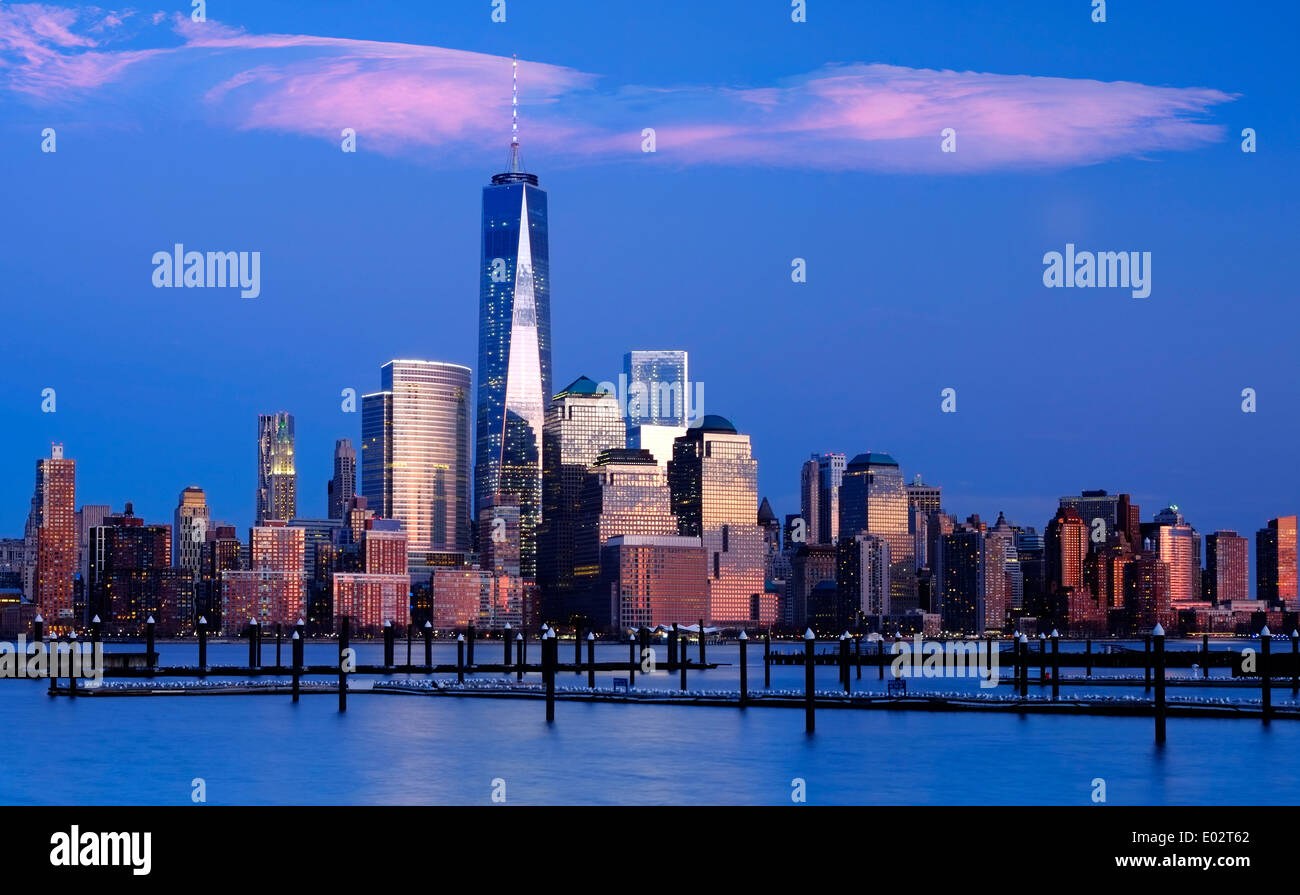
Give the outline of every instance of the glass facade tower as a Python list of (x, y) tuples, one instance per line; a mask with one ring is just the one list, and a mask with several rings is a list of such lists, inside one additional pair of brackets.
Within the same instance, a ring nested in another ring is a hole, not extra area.
[(512, 142), (509, 171), (493, 176), (482, 197), (478, 387), (476, 404), (475, 517), (484, 504), (499, 494), (517, 496), (520, 506), (521, 574), (529, 579), (536, 576), (536, 530), (541, 514), (542, 438), (545, 410), (552, 391), (547, 193), (538, 186), (537, 176), (522, 171), (517, 142)]
[(423, 566), (430, 552), (467, 552), (470, 547), (468, 406), (472, 372), (466, 366), (425, 360), (392, 360), (381, 368), (381, 391), (362, 397), (362, 492), (369, 508), (380, 516), (401, 521), (406, 538), (411, 563)]

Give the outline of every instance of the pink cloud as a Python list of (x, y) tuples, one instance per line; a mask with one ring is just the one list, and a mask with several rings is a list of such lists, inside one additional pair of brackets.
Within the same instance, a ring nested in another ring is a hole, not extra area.
[[(555, 64), (520, 62), (523, 142), (555, 162), (640, 158), (641, 128), (655, 127), (658, 159), (671, 163), (932, 172), (1075, 166), (1197, 148), (1223, 139), (1223, 128), (1205, 120), (1212, 108), (1235, 98), (1219, 90), (1065, 78), (917, 69), (881, 64), (835, 65), (774, 85), (740, 89), (719, 86), (668, 88), (637, 86), (603, 90), (596, 76)], [(337, 139), (342, 127), (356, 128), (362, 147), (396, 155), (447, 158), (500, 150), (509, 136), (509, 58), (440, 47), (304, 35), (250, 33), (214, 22), (196, 23), (183, 14), (149, 19), (90, 8), (62, 9), (36, 4), (0, 4), (0, 88), (38, 101), (94, 101), (91, 91), (148, 92), (150, 78), (200, 98), (204, 116), (215, 125)], [(940, 152), (941, 130), (956, 129), (957, 153)], [(124, 86), (123, 75), (134, 68), (141, 83)]]

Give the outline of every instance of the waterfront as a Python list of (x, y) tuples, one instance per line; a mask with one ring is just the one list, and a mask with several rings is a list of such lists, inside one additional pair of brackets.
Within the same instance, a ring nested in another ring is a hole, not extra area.
[[(0, 802), (8, 804), (190, 804), (191, 780), (204, 779), (209, 804), (490, 804), (493, 779), (505, 779), (508, 804), (716, 803), (790, 804), (791, 780), (805, 779), (809, 804), (1090, 804), (1094, 777), (1106, 780), (1108, 804), (1300, 803), (1300, 768), (1290, 758), (1300, 746), (1300, 723), (1172, 718), (1165, 747), (1153, 744), (1150, 719), (923, 712), (819, 712), (816, 735), (806, 736), (798, 710), (615, 705), (559, 702), (555, 725), (546, 725), (540, 701), (357, 695), (340, 716), (334, 696), (306, 695), (299, 704), (274, 696), (118, 699), (49, 698), (44, 681), (0, 681), (0, 722), (13, 732), (0, 749), (6, 772), (0, 780)], [(690, 674), (691, 688), (734, 689), (739, 682), (735, 664)], [(211, 644), (210, 662), (239, 664), (247, 660), (246, 643)], [(909, 689), (976, 691), (975, 679), (909, 681)], [(1253, 700), (1259, 691), (1188, 687), (1177, 694)], [(159, 645), (164, 663), (193, 662), (193, 643)], [(773, 688), (801, 687), (802, 668), (773, 667)], [(636, 677), (638, 687), (676, 688), (678, 676), (661, 671)], [(762, 686), (761, 646), (750, 650), (750, 687)], [(336, 644), (310, 643), (308, 661), (329, 662)], [(709, 646), (709, 661), (736, 662), (735, 645)], [(865, 669), (854, 691), (882, 691), (874, 669)], [(475, 658), (499, 662), (501, 644), (480, 641)], [(379, 661), (381, 643), (359, 643), (359, 662)], [(1140, 681), (1130, 687), (1097, 687), (1102, 695), (1144, 695)], [(835, 689), (837, 668), (818, 666), (818, 687)], [(627, 647), (609, 643), (598, 650), (598, 660), (626, 657)], [(454, 644), (437, 644), (435, 662), (454, 661)], [(1292, 703), (1290, 688), (1275, 688), (1275, 705)], [(560, 674), (560, 685), (579, 684), (579, 675)], [(600, 672), (597, 684), (608, 687), (615, 673)], [(1071, 695), (1091, 692), (1086, 684), (1068, 688)], [(413, 658), (422, 661), (422, 643), (415, 643)], [(274, 662), (273, 644), (263, 658)]]

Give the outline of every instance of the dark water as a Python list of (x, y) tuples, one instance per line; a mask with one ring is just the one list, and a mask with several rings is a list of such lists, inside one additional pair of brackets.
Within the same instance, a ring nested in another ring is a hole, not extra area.
[[(1300, 722), (1171, 718), (1165, 747), (1155, 747), (1151, 719), (874, 711), (819, 711), (815, 735), (805, 735), (801, 710), (558, 703), (556, 724), (547, 726), (541, 701), (416, 697), (355, 693), (340, 716), (335, 695), (308, 695), (296, 706), (280, 695), (69, 699), (47, 697), (44, 681), (0, 681), (0, 803), (190, 803), (192, 780), (203, 778), (209, 804), (280, 804), (489, 803), (494, 779), (503, 779), (508, 803), (789, 803), (794, 778), (805, 780), (809, 804), (1090, 804), (1094, 778), (1103, 778), (1110, 804), (1300, 803)], [(736, 689), (739, 675), (736, 665), (689, 675), (690, 688)], [(1171, 688), (1170, 695), (1242, 699), (1258, 697), (1255, 689)], [(908, 689), (977, 692), (975, 680), (911, 680)], [(248, 658), (245, 644), (211, 645), (209, 662), (237, 664)], [(1141, 681), (1130, 687), (1065, 686), (1065, 694), (1144, 695)], [(801, 688), (802, 668), (775, 667), (773, 687)], [(193, 644), (163, 644), (163, 662), (193, 662)], [(637, 675), (637, 686), (677, 688), (677, 675)], [(326, 663), (337, 653), (332, 643), (310, 644), (308, 661)], [(762, 686), (761, 646), (751, 650), (750, 687)], [(874, 669), (865, 669), (854, 690), (882, 691)], [(480, 661), (500, 661), (501, 643), (489, 642), (475, 650)], [(710, 661), (737, 662), (735, 646), (711, 647)], [(380, 644), (358, 644), (361, 663), (380, 661)], [(627, 657), (627, 648), (610, 645), (597, 650), (601, 661)], [(835, 689), (837, 669), (819, 667), (818, 686)], [(438, 644), (434, 661), (454, 661), (455, 645)], [(560, 685), (585, 685), (586, 675), (567, 674)], [(1290, 688), (1275, 690), (1275, 703), (1291, 703)], [(572, 661), (572, 645), (561, 643), (561, 659)], [(596, 683), (608, 687), (614, 674), (601, 672)], [(417, 641), (412, 656), (420, 663), (424, 649)]]

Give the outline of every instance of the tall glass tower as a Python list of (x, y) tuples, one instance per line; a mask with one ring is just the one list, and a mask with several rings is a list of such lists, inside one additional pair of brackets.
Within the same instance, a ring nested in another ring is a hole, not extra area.
[(297, 481), (294, 454), (294, 418), (290, 413), (282, 412), (258, 415), (258, 481), (256, 503), (256, 523), (260, 525), (268, 520), (291, 520), (297, 515), (296, 492)]
[(483, 190), (480, 279), (479, 354), (476, 411), (475, 515), (499, 494), (517, 496), (520, 509), (520, 571), (524, 578), (536, 577), (536, 530), (541, 512), (542, 436), (546, 405), (552, 392), (547, 193), (538, 186), (538, 177), (522, 170), (516, 124), (512, 138), (507, 172), (494, 175)]

